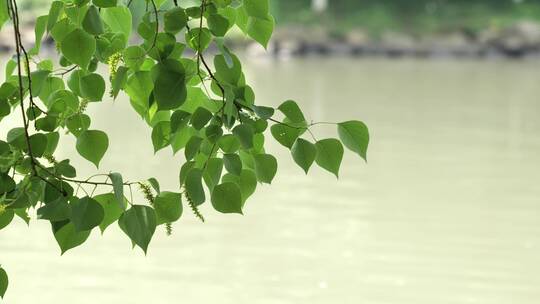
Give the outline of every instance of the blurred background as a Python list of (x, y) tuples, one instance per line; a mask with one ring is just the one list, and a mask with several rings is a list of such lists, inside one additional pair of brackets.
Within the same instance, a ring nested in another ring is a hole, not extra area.
[[(301, 55), (310, 53), (327, 54), (362, 54), (399, 56), (403, 55), (420, 56), (498, 56), (522, 57), (540, 52), (540, 0), (384, 0), (271, 0), (271, 10), (277, 21), (277, 27), (273, 42), (270, 47), (270, 54)], [(31, 24), (36, 16), (47, 12), (50, 1), (42, 0), (21, 0), (20, 5), (26, 16), (22, 19)], [(247, 41), (237, 33), (231, 39), (241, 45)], [(197, 0), (183, 0), (182, 6), (196, 5)], [(2, 39), (0, 45), (9, 46), (9, 40)], [(30, 26), (29, 31), (34, 32)]]
[[(187, 209), (169, 237), (158, 229), (147, 256), (130, 248), (129, 240), (114, 226), (102, 236), (94, 233), (86, 244), (61, 256), (48, 225), (34, 220), (28, 228), (21, 220), (0, 233), (0, 261), (10, 275), (11, 285), (4, 303), (14, 304), (35, 303), (172, 303), (299, 304), (348, 303), (377, 304), (535, 304), (540, 302), (540, 83), (540, 0), (385, 0), (275, 0), (271, 3), (278, 25), (267, 53), (235, 32), (228, 42), (241, 54), (248, 81), (255, 88), (258, 103), (276, 106), (288, 98), (297, 100), (311, 121), (363, 120), (370, 127), (372, 139), (366, 164), (351, 153), (346, 153), (339, 180), (315, 167), (307, 177), (293, 162), (288, 151), (268, 137), (269, 150), (278, 156), (280, 169), (273, 186), (262, 186), (246, 206), (245, 216), (215, 214), (208, 205), (201, 209), (208, 221), (202, 225)], [(159, 177), (163, 188), (175, 189), (183, 157), (163, 150), (154, 156), (148, 127), (134, 114), (125, 95), (114, 103), (110, 99), (89, 108), (94, 127), (108, 132), (111, 144), (100, 170), (118, 171), (131, 180)], [(73, 139), (66, 135), (56, 158), (72, 158), (82, 176), (93, 174), (94, 168), (76, 154)], [(22, 20), (30, 25), (36, 15), (45, 13), (49, 1), (20, 1), (24, 13)], [(338, 136), (333, 128), (321, 125), (313, 132), (320, 138)], [(0, 122), (0, 136), (19, 123), (15, 118)], [(28, 26), (27, 43), (32, 43), (33, 31)], [(12, 38), (0, 39), (6, 51)]]

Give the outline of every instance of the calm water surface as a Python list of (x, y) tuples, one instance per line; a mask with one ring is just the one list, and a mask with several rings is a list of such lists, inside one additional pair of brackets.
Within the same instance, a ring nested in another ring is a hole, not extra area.
[[(254, 61), (247, 63), (247, 74), (257, 91), (259, 103), (276, 105), (287, 98), (294, 98), (302, 104), (313, 121), (335, 121), (360, 118), (370, 126), (373, 138), (367, 166), (351, 153), (347, 153), (340, 181), (316, 168), (307, 178), (290, 158), (286, 150), (271, 141), (269, 150), (280, 157), (280, 171), (272, 187), (262, 186), (246, 207), (245, 216), (215, 214), (207, 205), (202, 210), (208, 221), (202, 225), (187, 209), (170, 238), (159, 228), (146, 258), (139, 250), (132, 251), (128, 240), (115, 225), (102, 236), (95, 232), (86, 244), (61, 257), (48, 223), (32, 222), (29, 228), (20, 221), (0, 233), (0, 261), (10, 273), (11, 285), (5, 304), (41, 303), (205, 303), (236, 304), (307, 303), (442, 304), (446, 303), (525, 304), (540, 303), (540, 63), (535, 61), (513, 62), (396, 61), (380, 60), (305, 59), (286, 62)], [(131, 179), (160, 177), (164, 187), (175, 188), (182, 157), (163, 151), (153, 158), (149, 129), (130, 109), (126, 99), (92, 105), (93, 127), (110, 133), (111, 145), (102, 165), (102, 171), (119, 171)], [(81, 167), (80, 176), (93, 173), (92, 166), (76, 155), (72, 139), (66, 138), (57, 158), (72, 157)], [(315, 131), (319, 138), (335, 136), (335, 129), (320, 125)], [(4, 120), (0, 125), (2, 137), (15, 122)]]

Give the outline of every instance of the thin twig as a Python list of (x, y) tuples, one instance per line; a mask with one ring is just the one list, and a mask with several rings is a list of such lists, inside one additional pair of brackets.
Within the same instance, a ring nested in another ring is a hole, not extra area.
[[(59, 176), (51, 172), (40, 164), (36, 163), (38, 167), (44, 171), (52, 177), (56, 178), (56, 179), (68, 182), (74, 182), (72, 183), (82, 184), (102, 186), (114, 186), (113, 183), (108, 182), (104, 182), (90, 181), (92, 178), (100, 176), (105, 176), (105, 174), (96, 174), (92, 176), (85, 180), (81, 180)], [(124, 186), (128, 186), (133, 184), (137, 184), (139, 182), (127, 182), (123, 183)]]
[(63, 69), (63, 70), (64, 71), (60, 72), (53, 74), (57, 76), (62, 76), (62, 77), (71, 72), (77, 68), (77, 65), (73, 65), (73, 66), (67, 69)]

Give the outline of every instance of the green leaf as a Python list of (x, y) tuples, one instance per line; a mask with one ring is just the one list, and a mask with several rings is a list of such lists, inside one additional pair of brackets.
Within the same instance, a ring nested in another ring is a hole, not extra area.
[(66, 16), (70, 19), (70, 21), (78, 27), (80, 27), (82, 24), (83, 19), (87, 10), (88, 10), (88, 6), (84, 4), (86, 4), (87, 3), (82, 3), (83, 1), (88, 2), (90, 2), (86, 0), (75, 0), (75, 2), (79, 2), (77, 6), (71, 5), (66, 5), (64, 9), (64, 12)]
[(239, 150), (240, 148), (240, 141), (237, 137), (232, 134), (228, 134), (221, 137), (218, 142), (219, 147), (223, 152), (228, 153), (233, 153)]
[(245, 9), (248, 15), (254, 17), (259, 18), (263, 18), (263, 19), (267, 17), (269, 13), (269, 7), (268, 0), (244, 0), (243, 3)]
[(253, 16), (250, 16), (245, 8), (239, 10), (237, 16), (236, 21), (238, 25), (242, 30), (242, 31), (255, 40), (260, 43), (263, 47), (267, 48), (268, 43), (271, 37), (274, 28), (275, 22), (274, 18), (270, 15), (257, 17)]
[(18, 97), (17, 99), (13, 98), (14, 99), (6, 98), (7, 99), (0, 98), (0, 119), (1, 121), (3, 117), (7, 116), (11, 113), (12, 109), (12, 107), (10, 103), (10, 100), (18, 100)]
[(205, 135), (209, 142), (212, 143), (217, 143), (217, 142), (221, 137), (223, 134), (223, 130), (221, 126), (215, 125), (209, 125), (205, 130)]
[(11, 109), (9, 104), (7, 100), (0, 99), (0, 119), (10, 114), (11, 113)]
[(87, 240), (91, 232), (90, 230), (86, 231), (80, 231), (80, 232), (76, 230), (74, 224), (68, 221), (61, 222), (52, 222), (52, 227), (55, 238), (61, 249), (62, 256), (65, 252), (82, 244)]
[(187, 161), (189, 161), (193, 159), (199, 151), (203, 141), (202, 137), (194, 136), (190, 138), (190, 139), (187, 143), (185, 149), (185, 156)]
[(108, 25), (112, 32), (120, 33), (124, 34), (126, 38), (130, 37), (132, 26), (132, 16), (130, 11), (128, 7), (124, 6), (118, 6), (116, 7), (111, 7), (105, 8), (101, 10), (101, 15), (104, 22)]
[(244, 125), (239, 125), (233, 129), (233, 134), (237, 136), (240, 141), (241, 144), (244, 149), (249, 149), (253, 148), (253, 139), (254, 133), (253, 129), (250, 125), (242, 124)]
[(195, 164), (195, 162), (193, 161), (186, 161), (181, 167), (179, 177), (180, 185), (181, 187), (184, 186), (186, 180), (188, 175), (189, 171), (194, 168)]
[(237, 85), (242, 77), (242, 69), (241, 64), (237, 56), (230, 54), (231, 59), (232, 61), (232, 65), (227, 63), (226, 57), (223, 55), (216, 55), (214, 58), (214, 63), (216, 70), (215, 76), (220, 82), (224, 82), (228, 83), (232, 85)]
[(146, 52), (142, 47), (137, 45), (132, 45), (134, 46), (130, 46), (124, 50), (124, 56), (123, 56), (126, 66), (135, 71), (139, 70), (139, 69), (144, 62), (146, 58)]
[[(4, 82), (0, 87), (0, 99), (9, 99), (9, 98), (14, 96), (17, 92), (18, 91), (16, 86), (11, 83), (7, 82)], [(9, 78), (9, 77), (10, 76), (6, 77)]]
[(48, 15), (47, 31), (51, 31), (51, 30), (57, 22), (60, 14), (65, 4), (61, 1), (53, 1), (51, 4)]
[(81, 78), (80, 87), (81, 92), (82, 96), (86, 98), (90, 101), (102, 101), (105, 90), (105, 82), (103, 78), (99, 74), (95, 73), (91, 73)]
[(48, 99), (52, 93), (58, 90), (62, 90), (65, 88), (64, 83), (64, 82), (61, 78), (55, 77), (48, 77), (45, 82), (45, 83), (42, 88), (40, 93), (39, 98), (44, 101), (48, 100)]
[(14, 217), (14, 211), (10, 209), (7, 209), (0, 213), (0, 230), (1, 230), (6, 227), (10, 224)]
[(27, 209), (23, 208), (19, 208), (21, 209), (14, 209), (15, 215), (22, 219), (27, 225), (29, 225), (30, 219), (29, 215), (28, 214)]
[[(158, 33), (157, 36), (152, 35), (152, 39), (145, 41), (145, 48), (149, 50), (148, 52), (149, 56), (156, 60), (160, 62), (168, 58), (168, 59), (173, 60), (177, 60), (170, 56), (175, 49), (176, 45), (176, 40), (175, 36), (169, 33)], [(155, 43), (153, 42), (155, 38)], [(154, 47), (151, 46), (154, 45)]]
[(154, 96), (159, 110), (169, 110), (178, 108), (185, 102), (187, 94), (185, 82), (185, 72), (181, 63), (176, 60), (168, 59), (161, 63), (155, 66), (157, 75), (154, 87)]
[(278, 107), (278, 108), (291, 122), (296, 123), (301, 123), (306, 121), (306, 120), (300, 108), (296, 102), (292, 100), (287, 100)]
[(275, 157), (269, 154), (258, 154), (253, 156), (254, 161), (255, 165), (255, 170), (258, 180), (263, 183), (271, 184), (271, 183), (277, 172), (277, 161)]
[(250, 169), (254, 171), (255, 171), (255, 164), (254, 160), (253, 155), (261, 153), (262, 152), (258, 152), (254, 154), (250, 153), (246, 151), (240, 150), (239, 153), (238, 153), (242, 161), (243, 167), (244, 168)]
[(208, 25), (209, 28), (212, 33), (216, 36), (221, 37), (225, 35), (229, 29), (230, 28), (228, 19), (218, 14), (212, 14), (207, 17)]
[(243, 169), (239, 177), (232, 174), (228, 174), (224, 175), (222, 181), (225, 182), (233, 182), (237, 184), (240, 188), (242, 195), (242, 201), (244, 202), (255, 192), (257, 185), (257, 179), (256, 175), (254, 171), (247, 169)]
[(156, 6), (158, 9), (166, 2), (168, 1), (166, 0), (154, 0), (154, 2)]
[(205, 50), (209, 46), (212, 39), (212, 35), (207, 28), (196, 28), (186, 32), (185, 39), (188, 44), (193, 50), (201, 52)]
[(83, 69), (87, 69), (93, 55), (94, 55), (96, 48), (96, 42), (94, 38), (89, 34), (80, 29), (75, 29), (64, 38), (61, 44), (61, 50), (63, 55), (70, 61), (78, 65)]
[(71, 213), (71, 206), (67, 202), (67, 201), (64, 197), (60, 197), (54, 201), (46, 204), (38, 209), (37, 212), (38, 219), (47, 220), (54, 222), (69, 220)]
[[(137, 31), (137, 32), (141, 37), (147, 41), (153, 40), (156, 34), (156, 22), (152, 20), (150, 20), (150, 15), (146, 14), (142, 17), (142, 18), (140, 22), (138, 22)], [(136, 19), (140, 18), (138, 16), (134, 16), (135, 20)]]
[(104, 32), (103, 23), (100, 16), (98, 9), (93, 5), (91, 5), (86, 13), (85, 17), (84, 17), (82, 25), (84, 30), (90, 34), (95, 35), (99, 35), (103, 33)]
[(90, 117), (88, 115), (84, 114), (76, 114), (74, 115), (69, 117), (66, 121), (66, 125), (68, 129), (73, 135), (77, 137), (84, 131), (88, 129), (91, 123)]
[(18, 148), (22, 148), (26, 145), (25, 136), (25, 129), (20, 127), (16, 127), (18, 128), (14, 128), (9, 131), (8, 132), (6, 139), (8, 143)]
[(261, 119), (257, 119), (253, 124), (254, 132), (255, 130), (256, 135), (260, 135), (261, 135), (261, 137), (268, 127), (268, 123), (267, 120)]
[(156, 229), (157, 221), (155, 212), (151, 207), (140, 205), (133, 205), (130, 209), (123, 213), (118, 222), (121, 229), (131, 239), (133, 243), (139, 246), (146, 254), (149, 244)]
[(173, 113), (171, 117), (171, 133), (175, 133), (186, 126), (189, 121), (191, 117), (191, 114), (182, 110), (178, 110), (174, 112)]
[(10, 154), (11, 152), (9, 145), (5, 142), (1, 140), (0, 141), (0, 156), (5, 156), (6, 154)]
[(283, 124), (276, 124), (271, 126), (271, 133), (274, 138), (281, 144), (286, 147), (290, 149), (294, 144), (297, 139), (301, 134), (301, 130), (298, 128)]
[(120, 173), (114, 173), (114, 172), (109, 174), (109, 176), (113, 185), (113, 189), (116, 199), (118, 206), (124, 209), (125, 211), (124, 192), (124, 184), (122, 176)]
[(85, 74), (86, 76), (86, 72), (83, 70), (78, 69), (70, 73), (70, 74), (67, 81), (67, 85), (70, 90), (75, 94), (79, 96), (82, 96), (80, 88), (81, 84), (81, 79)]
[(74, 225), (77, 231), (85, 231), (90, 230), (99, 225), (103, 221), (104, 215), (104, 210), (98, 202), (92, 198), (87, 196), (80, 199), (75, 199), (71, 204), (71, 221)]
[(44, 153), (46, 155), (52, 155), (56, 149), (57, 146), (59, 141), (59, 134), (56, 132), (52, 132), (54, 133), (48, 133), (46, 134), (47, 138), (47, 147)]
[(258, 117), (265, 120), (271, 118), (274, 114), (275, 111), (274, 108), (261, 106), (253, 106), (253, 109), (255, 113), (256, 113)]
[(70, 160), (63, 160), (55, 165), (55, 168), (58, 174), (69, 178), (72, 178), (76, 177), (76, 171), (74, 167), (70, 165)]
[(128, 41), (127, 37), (121, 33), (114, 33), (108, 32), (105, 34), (97, 37), (97, 50), (96, 57), (103, 62), (105, 62), (113, 55), (117, 53), (121, 52), (126, 48)]
[(209, 158), (208, 162), (204, 171), (203, 177), (206, 184), (209, 189), (212, 190), (219, 182), (223, 169), (223, 160), (219, 158)]
[(193, 168), (188, 171), (185, 181), (185, 185), (186, 191), (192, 202), (197, 206), (201, 205), (206, 200), (204, 190), (202, 184), (202, 175), (203, 173), (201, 169), (197, 168)]
[[(43, 201), (44, 203), (48, 203), (53, 201), (61, 197), (70, 197), (73, 193), (74, 189), (66, 182), (55, 179), (49, 179), (50, 183), (46, 183), (44, 188)], [(59, 191), (60, 188), (64, 191)]]
[(180, 193), (167, 192), (163, 191), (155, 199), (154, 205), (157, 218), (157, 223), (159, 224), (176, 222), (181, 217), (183, 210), (182, 202)]
[(367, 151), (369, 143), (369, 131), (367, 127), (363, 122), (357, 121), (346, 121), (338, 124), (338, 133), (340, 138), (345, 146), (352, 151), (360, 155), (363, 159), (367, 161)]
[(197, 130), (199, 130), (203, 128), (210, 120), (213, 116), (213, 114), (205, 108), (201, 107), (198, 107), (192, 115), (191, 118), (190, 122), (193, 127)]
[(38, 69), (52, 72), (54, 69), (54, 64), (52, 59), (45, 59), (40, 61), (36, 64)]
[(191, 6), (193, 7), (189, 7), (186, 9), (186, 13), (189, 17), (194, 18), (199, 18), (201, 14), (201, 10), (200, 6)]
[(111, 95), (115, 100), (118, 95), (120, 91), (120, 90), (124, 88), (127, 82), (128, 70), (128, 68), (122, 66), (118, 68), (116, 73), (113, 77), (111, 83), (112, 88), (111, 91)]
[(43, 131), (50, 132), (54, 131), (58, 126), (56, 117), (50, 116), (46, 116), (37, 120), (36, 121), (36, 129), (39, 130)]
[(254, 18), (250, 18), (248, 22), (247, 31), (248, 35), (255, 40), (260, 43), (263, 47), (268, 48), (268, 43), (272, 35), (275, 23), (274, 19), (270, 14), (266, 19)]
[(166, 121), (162, 121), (157, 124), (153, 129), (151, 137), (152, 137), (152, 141), (154, 149), (154, 153), (155, 153), (164, 148), (170, 144), (170, 135), (171, 133), (170, 122)]
[[(54, 24), (52, 30), (51, 28), (50, 35), (52, 36), (56, 43), (61, 43), (69, 33), (70, 33), (77, 28), (76, 27), (73, 23), (70, 22), (69, 18), (63, 18), (55, 24)], [(49, 18), (49, 23), (51, 19)]]
[(66, 110), (76, 112), (79, 106), (79, 101), (77, 96), (68, 90), (58, 90), (52, 93), (51, 93), (46, 103), (48, 108), (49, 108), (48, 115), (57, 116), (61, 116)]
[(9, 281), (8, 276), (6, 272), (3, 268), (0, 267), (0, 298), (4, 298), (6, 292), (9, 284)]
[(31, 72), (32, 85), (31, 86), (32, 92), (32, 96), (35, 97), (39, 95), (45, 84), (47, 78), (50, 73), (50, 71), (44, 70), (39, 70), (37, 71)]
[(339, 140), (335, 139), (325, 139), (317, 142), (316, 144), (317, 154), (316, 161), (319, 166), (324, 169), (330, 172), (339, 177), (339, 171), (344, 152), (343, 146)]
[[(216, 45), (220, 53), (224, 58), (226, 64), (229, 68), (233, 67), (233, 60), (230, 51), (224, 46), (225, 42), (223, 37), (215, 37), (215, 39)], [(231, 26), (234, 25), (234, 21), (228, 20), (229, 24), (227, 25)]]
[(7, 3), (9, 2), (7, 1), (4, 1), (0, 2), (0, 30), (5, 23), (10, 17)]
[(102, 8), (115, 7), (117, 4), (117, 0), (93, 0), (92, 2), (97, 6)]
[(38, 202), (43, 201), (45, 193), (45, 182), (43, 181), (39, 178), (35, 177), (31, 177), (30, 180), (30, 184), (29, 184), (27, 189), (26, 190), (26, 195), (31, 206), (35, 207), (36, 206)]
[(180, 7), (175, 7), (165, 12), (164, 17), (164, 27), (165, 31), (175, 34), (181, 31), (185, 26), (186, 28), (188, 18), (186, 14), (184, 9)]
[(224, 165), (227, 171), (232, 174), (236, 175), (240, 175), (242, 171), (242, 162), (238, 154), (225, 154), (224, 156), (223, 154), (223, 159)]
[(1, 121), (3, 117), (8, 116), (11, 112), (11, 106), (8, 101), (9, 100), (4, 99), (0, 99), (0, 119)]
[(292, 147), (291, 151), (294, 160), (305, 172), (307, 174), (311, 166), (315, 160), (317, 154), (317, 150), (314, 144), (306, 140), (299, 138)]
[(242, 197), (241, 192), (237, 184), (231, 182), (227, 182), (222, 184), (215, 186), (212, 192), (211, 199), (212, 204), (215, 210), (222, 213), (235, 213), (242, 214)]
[(5, 74), (6, 79), (8, 79), (13, 73), (13, 72), (17, 66), (17, 63), (14, 58), (12, 58), (6, 62), (6, 67)]
[(3, 194), (10, 191), (14, 190), (16, 185), (12, 178), (7, 174), (3, 173), (0, 173), (0, 194)]
[(77, 139), (76, 148), (79, 154), (86, 159), (91, 162), (98, 168), (100, 162), (108, 148), (109, 142), (107, 135), (103, 132), (98, 130), (86, 130), (80, 134), (80, 135)]
[(39, 133), (36, 134), (32, 135), (31, 135), (29, 139), (31, 150), (32, 148), (32, 155), (35, 157), (42, 157), (47, 147), (47, 136), (43, 134)]
[(156, 192), (156, 193), (160, 194), (161, 193), (160, 188), (159, 182), (154, 178), (150, 178), (149, 180), (148, 178), (148, 181), (152, 187), (153, 187)]
[(219, 8), (225, 8), (229, 6), (230, 6), (233, 1), (234, 0), (214, 0), (213, 3)]
[(182, 128), (177, 131), (174, 135), (171, 141), (171, 146), (175, 154), (180, 150), (184, 148), (189, 140), (192, 136), (197, 135), (197, 133), (194, 129), (190, 127), (185, 127), (187, 128)]
[(127, 200), (123, 197), (121, 201), (121, 205), (119, 205), (117, 197), (111, 193), (103, 194), (94, 197), (95, 200), (100, 204), (103, 209), (104, 213), (104, 217), (102, 221), (99, 225), (102, 234), (104, 233), (107, 227), (118, 220), (123, 213), (127, 206)]
[(151, 77), (150, 72), (146, 71), (138, 71), (128, 78), (125, 90), (129, 96), (134, 107), (141, 116), (145, 116), (147, 111), (149, 107), (149, 103), (148, 101), (154, 86)]

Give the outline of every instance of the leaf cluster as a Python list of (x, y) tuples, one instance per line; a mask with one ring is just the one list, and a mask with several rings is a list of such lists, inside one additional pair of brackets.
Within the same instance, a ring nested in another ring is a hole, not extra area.
[[(360, 120), (335, 124), (339, 138), (316, 139), (312, 127), (329, 123), (309, 123), (297, 103), (289, 99), (277, 108), (257, 105), (254, 90), (246, 80), (240, 59), (225, 44), (224, 36), (235, 26), (263, 46), (267, 46), (274, 27), (274, 20), (269, 13), (268, 0), (202, 0), (198, 6), (180, 7), (176, 1), (148, 0), (119, 1), (115, 0), (74, 0), (52, 1), (48, 14), (37, 18), (35, 28), (36, 45), (27, 51), (21, 41), (16, 0), (9, 0), (0, 5), (0, 24), (4, 24), (10, 16), (15, 32), (16, 54), (6, 65), (5, 82), (0, 85), (0, 120), (11, 115), (21, 115), (23, 125), (10, 130), (4, 140), (0, 140), (0, 229), (9, 225), (15, 216), (29, 222), (28, 210), (36, 208), (38, 219), (49, 221), (62, 253), (84, 243), (95, 228), (103, 232), (115, 222), (134, 244), (146, 252), (157, 227), (164, 224), (168, 227), (182, 217), (184, 201), (203, 220), (199, 207), (208, 201), (217, 212), (242, 214), (247, 201), (259, 185), (272, 183), (278, 170), (278, 160), (264, 149), (268, 133), (282, 145), (289, 149), (295, 162), (307, 173), (314, 163), (338, 176), (345, 146), (365, 159), (369, 139), (368, 128)], [(179, 164), (177, 189), (162, 191), (156, 178), (138, 182), (126, 182), (120, 173), (97, 174), (86, 179), (80, 179), (70, 159), (56, 160), (55, 155), (61, 135), (75, 137), (77, 153), (99, 169), (110, 145), (107, 132), (95, 128), (86, 109), (126, 94), (132, 107), (152, 130), (151, 139), (155, 152), (165, 149), (185, 155), (185, 163)], [(40, 50), (43, 41), (49, 37), (54, 41), (59, 60), (41, 59)], [(139, 184), (146, 201), (137, 202), (125, 196), (125, 189)], [(0, 268), (0, 297), (7, 287), (7, 274)], [(220, 51), (210, 60), (205, 57), (210, 46)], [(109, 74), (104, 77), (103, 66), (108, 66)]]

